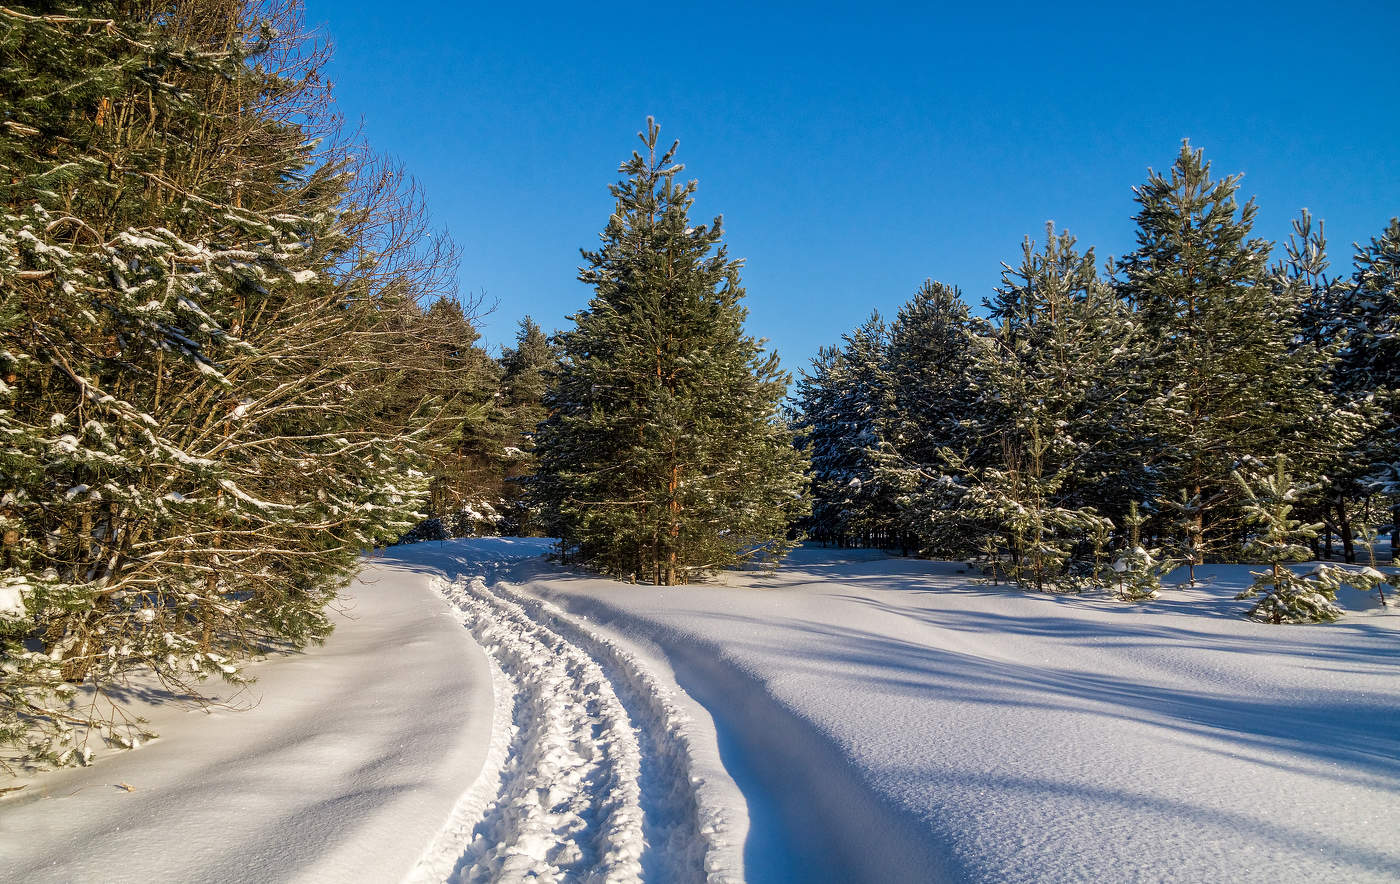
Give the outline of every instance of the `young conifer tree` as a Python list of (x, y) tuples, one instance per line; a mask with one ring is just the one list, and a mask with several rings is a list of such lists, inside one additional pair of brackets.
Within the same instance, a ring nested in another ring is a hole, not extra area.
[(533, 487), (551, 528), (559, 534), (566, 552), (605, 573), (673, 586), (701, 573), (752, 560), (778, 560), (791, 546), (787, 526), (805, 511), (803, 461), (777, 412), (789, 378), (779, 369), (777, 357), (744, 332), (740, 262), (728, 258), (718, 217), (712, 225), (694, 225), (688, 216), (697, 184), (677, 182), (676, 145), (658, 151), (659, 128), (650, 118), (641, 138), (645, 148), (620, 166), (624, 179), (610, 188), (617, 203), (596, 251), (585, 251), (580, 279), (595, 288), (589, 306), (572, 317), (576, 327), (559, 335), (561, 358), (556, 389), (547, 398), (551, 412), (537, 438), (538, 471)]
[(1142, 512), (1137, 501), (1132, 501), (1123, 520), (1125, 530), (1124, 543), (1118, 556), (1112, 563), (1108, 581), (1122, 601), (1144, 601), (1158, 597), (1162, 579), (1176, 567), (1176, 562), (1165, 557), (1159, 549), (1145, 546), (1141, 530), (1148, 521), (1147, 515)]
[(1305, 523), (1293, 517), (1294, 508), (1313, 489), (1296, 484), (1289, 471), (1287, 457), (1278, 455), (1271, 471), (1257, 461), (1250, 460), (1232, 476), (1245, 499), (1244, 508), (1246, 520), (1254, 529), (1245, 546), (1246, 551), (1256, 556), (1269, 566), (1268, 570), (1255, 572), (1253, 585), (1238, 595), (1237, 599), (1260, 599), (1246, 615), (1252, 619), (1277, 624), (1334, 621), (1344, 613), (1336, 604), (1339, 571), (1324, 565), (1305, 575), (1296, 574), (1287, 564), (1306, 560), (1311, 555), (1306, 543), (1316, 535), (1319, 525)]

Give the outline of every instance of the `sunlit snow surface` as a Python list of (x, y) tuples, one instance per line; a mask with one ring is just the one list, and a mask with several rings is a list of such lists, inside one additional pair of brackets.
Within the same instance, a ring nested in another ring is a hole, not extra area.
[(536, 566), (526, 588), (625, 634), (648, 638), (668, 654), (682, 684), (716, 716), (726, 760), (749, 799), (754, 828), (747, 850), (749, 880), (1246, 881), (1395, 880), (1400, 877), (1400, 853), (1391, 824), (1400, 806), (1400, 617), (1353, 593), (1348, 619), (1323, 627), (1280, 627), (1245, 621), (1233, 596), (1248, 578), (1244, 566), (1200, 568), (1205, 586), (1164, 590), (1161, 599), (1144, 605), (1020, 592), (976, 583), (964, 566), (810, 548), (798, 551), (777, 577), (727, 574), (714, 585), (673, 589), (626, 586)]
[(1400, 806), (1400, 620), (1357, 594), (1343, 597), (1349, 617), (1326, 627), (1278, 627), (1245, 621), (1233, 596), (1247, 579), (1245, 567), (1202, 567), (1203, 587), (1167, 589), (1150, 604), (1023, 593), (979, 583), (964, 565), (804, 548), (775, 576), (732, 572), (706, 585), (662, 588), (618, 584), (548, 563), (543, 540), (481, 539), (392, 549), (351, 590), (355, 605), (325, 648), (256, 666), (258, 707), (246, 713), (155, 711), (162, 738), (134, 753), (104, 756), (90, 769), (45, 775), (0, 804), (0, 877), (9, 880), (513, 880), (643, 880), (860, 881), (1397, 880), (1400, 860), (1392, 826)]
[(134, 751), (99, 754), (92, 767), (46, 773), (0, 802), (0, 880), (21, 882), (152, 882), (395, 881), (408, 871), (481, 768), (491, 723), (492, 694), (487, 660), (429, 584), (429, 574), (375, 562), (346, 591), (332, 618), (337, 627), (325, 646), (252, 664), (247, 670), (258, 681), (243, 693), (222, 692), (232, 707), (203, 711), (169, 703), (152, 707), (142, 702), (139, 686), (132, 700), (162, 736)]

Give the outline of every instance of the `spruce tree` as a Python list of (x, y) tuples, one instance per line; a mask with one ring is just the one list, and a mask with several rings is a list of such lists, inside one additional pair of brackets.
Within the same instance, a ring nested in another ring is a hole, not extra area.
[[(803, 420), (795, 428), (804, 437), (798, 444), (808, 450), (812, 463), (814, 509), (811, 524), (814, 535), (856, 546), (892, 546), (898, 543), (899, 529), (895, 492), (879, 472), (878, 464), (896, 413), (892, 386), (887, 374), (889, 329), (876, 311), (866, 322), (846, 336), (836, 358), (820, 368), (826, 408), (820, 411), (821, 428)], [(799, 388), (799, 395), (810, 388), (811, 376)]]
[(970, 419), (977, 396), (974, 377), (973, 338), (986, 332), (986, 323), (971, 315), (957, 288), (928, 280), (900, 310), (890, 330), (886, 373), (893, 390), (893, 414), (878, 461), (878, 475), (896, 494), (900, 509), (900, 533), (911, 537), (923, 554), (966, 557), (976, 551), (978, 533), (966, 517), (963, 497), (966, 487), (959, 472), (950, 469), (949, 455), (965, 455), (975, 443)]
[(1391, 504), (1391, 557), (1400, 547), (1400, 217), (1391, 220), (1384, 231), (1364, 246), (1357, 246), (1352, 277), (1333, 304), (1333, 332), (1345, 340), (1336, 372), (1338, 385), (1343, 393), (1373, 400), (1378, 412), (1377, 426), (1355, 450), (1355, 457), (1363, 467), (1366, 486), (1389, 497)]
[(847, 425), (839, 419), (842, 396), (841, 379), (845, 373), (843, 352), (838, 347), (824, 346), (819, 348), (809, 367), (801, 372), (798, 378), (790, 422), (794, 431), (794, 443), (808, 461), (811, 483), (811, 508), (801, 527), (808, 536), (824, 544), (842, 544), (844, 520), (844, 489), (851, 479), (845, 466), (850, 457), (851, 440), (846, 435)]
[(565, 551), (604, 573), (673, 585), (702, 573), (753, 560), (777, 561), (791, 547), (786, 528), (804, 512), (802, 461), (777, 410), (788, 382), (775, 357), (744, 332), (740, 262), (728, 258), (718, 217), (712, 225), (693, 225), (688, 216), (697, 184), (677, 182), (676, 145), (658, 151), (658, 127), (650, 118), (641, 138), (645, 148), (619, 167), (625, 178), (610, 189), (617, 203), (596, 251), (585, 251), (579, 278), (595, 289), (588, 307), (571, 317), (576, 327), (559, 334), (560, 360), (557, 382), (546, 403), (551, 412), (536, 440), (539, 467), (533, 486), (548, 526), (559, 534)]
[(556, 355), (541, 327), (527, 316), (520, 322), (514, 345), (503, 350), (500, 360), (501, 372), (501, 397), (507, 429), (506, 444), (505, 496), (506, 500), (504, 527), (511, 534), (528, 536), (539, 532), (538, 514), (526, 498), (524, 485), (535, 470), (535, 438), (538, 425), (546, 416), (544, 401), (550, 386)]

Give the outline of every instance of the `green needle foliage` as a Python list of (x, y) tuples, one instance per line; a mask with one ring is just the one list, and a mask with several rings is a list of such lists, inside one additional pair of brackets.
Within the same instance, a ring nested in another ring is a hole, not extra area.
[(0, 7), (0, 645), (0, 761), (83, 762), (96, 739), (131, 746), (144, 732), (108, 697), (129, 673), (146, 670), (176, 692), (192, 694), (205, 676), (240, 679), (239, 662), (254, 652), (320, 641), (331, 629), (323, 608), (352, 574), (362, 551), (394, 538), (412, 524), (427, 480), (421, 470), (452, 397), (404, 393), (436, 369), (418, 356), (426, 319), (418, 304), (450, 270), (450, 249), (422, 233), (421, 204), (401, 173), (335, 141), (335, 119), (320, 75), (327, 52), (300, 30), (298, 6), (217, 0), (98, 2)]
[(619, 167), (624, 179), (611, 188), (617, 203), (596, 251), (585, 251), (580, 278), (596, 290), (587, 308), (572, 317), (575, 327), (558, 335), (561, 358), (556, 385), (545, 403), (552, 410), (536, 438), (537, 474), (532, 486), (545, 524), (561, 538), (566, 554), (605, 573), (673, 586), (708, 571), (754, 560), (777, 561), (792, 545), (787, 526), (805, 512), (803, 463), (777, 410), (789, 378), (759, 342), (744, 333), (740, 262), (727, 257), (719, 218), (711, 225), (693, 225), (688, 216), (697, 184), (676, 181), (683, 167), (674, 162), (676, 145), (658, 151), (658, 127), (650, 118), (641, 139), (645, 148)]
[(1124, 519), (1127, 535), (1125, 547), (1112, 565), (1111, 582), (1119, 598), (1125, 601), (1143, 601), (1158, 598), (1163, 578), (1177, 567), (1178, 563), (1165, 557), (1159, 549), (1144, 547), (1142, 530), (1148, 519), (1142, 512), (1138, 503), (1133, 501)]
[[(1240, 560), (1242, 541), (1252, 537), (1249, 555), (1262, 555), (1268, 530), (1251, 534), (1261, 511), (1236, 474), (1255, 459), (1283, 456), (1304, 481), (1289, 500), (1301, 519), (1323, 521), (1351, 564), (1373, 513), (1400, 514), (1396, 405), (1400, 400), (1400, 221), (1357, 250), (1350, 278), (1329, 278), (1322, 227), (1304, 212), (1272, 265), (1273, 244), (1253, 236), (1254, 204), (1238, 202), (1239, 176), (1214, 179), (1201, 151), (1183, 143), (1170, 169), (1135, 188), (1137, 247), (1100, 276), (1093, 253), (1050, 225), (1042, 247), (1026, 239), (1019, 264), (1006, 264), (985, 320), (971, 315), (956, 288), (927, 282), (887, 329), (876, 317), (847, 336), (843, 347), (822, 349), (796, 389), (793, 421), (813, 469), (813, 509), (806, 530), (821, 541), (902, 547), (941, 557), (982, 561), (993, 574), (1035, 589), (1072, 589), (1086, 582), (1111, 586), (1125, 599), (1151, 598), (1173, 564), (1187, 565), (1191, 583), (1203, 562)], [(1329, 580), (1381, 592), (1388, 577), (1374, 566), (1314, 571), (1318, 594)], [(1301, 525), (1294, 525), (1289, 557), (1331, 554)]]
[(1307, 575), (1298, 575), (1287, 564), (1307, 560), (1312, 552), (1304, 543), (1316, 536), (1321, 526), (1293, 518), (1293, 510), (1312, 488), (1295, 485), (1285, 455), (1275, 457), (1272, 473), (1251, 464), (1232, 474), (1244, 500), (1245, 521), (1258, 529), (1245, 545), (1246, 551), (1269, 565), (1268, 571), (1252, 572), (1256, 582), (1236, 598), (1243, 599), (1260, 598), (1246, 616), (1262, 622), (1283, 623), (1328, 622), (1339, 618), (1343, 613), (1336, 605), (1337, 582), (1330, 571), (1319, 569)]

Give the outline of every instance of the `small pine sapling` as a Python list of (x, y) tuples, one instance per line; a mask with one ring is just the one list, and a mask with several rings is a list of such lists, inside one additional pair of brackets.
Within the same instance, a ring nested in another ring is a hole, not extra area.
[(1288, 471), (1287, 457), (1278, 455), (1272, 473), (1252, 469), (1249, 476), (1237, 469), (1232, 475), (1244, 496), (1244, 512), (1247, 521), (1259, 527), (1260, 531), (1247, 541), (1245, 548), (1269, 566), (1268, 570), (1253, 572), (1255, 583), (1235, 597), (1241, 599), (1260, 598), (1246, 616), (1259, 622), (1282, 623), (1330, 622), (1340, 618), (1343, 612), (1336, 604), (1336, 594), (1339, 584), (1335, 570), (1321, 567), (1306, 575), (1297, 575), (1286, 563), (1308, 560), (1311, 551), (1305, 543), (1318, 535), (1321, 525), (1304, 523), (1291, 517), (1295, 503), (1314, 489), (1310, 486), (1295, 486)]
[(1108, 586), (1112, 581), (1112, 570), (1109, 564), (1111, 539), (1112, 535), (1112, 523), (1106, 520), (1098, 522), (1094, 525), (1089, 537), (1093, 551), (1092, 580), (1101, 586)]
[(1201, 528), (1204, 508), (1199, 494), (1190, 495), (1183, 489), (1177, 501), (1167, 500), (1163, 501), (1172, 514), (1171, 525), (1178, 537), (1174, 547), (1188, 569), (1188, 586), (1196, 586), (1196, 567), (1204, 562), (1208, 547), (1204, 538), (1204, 532)]
[(1375, 591), (1383, 608), (1389, 604), (1385, 592), (1385, 586), (1400, 591), (1400, 573), (1386, 573), (1379, 570), (1375, 547), (1380, 535), (1368, 522), (1362, 520), (1354, 525), (1355, 542), (1367, 552), (1367, 563), (1359, 568), (1351, 568), (1334, 565), (1320, 565), (1318, 570), (1327, 572), (1326, 576), (1340, 585), (1344, 584), (1364, 593)]
[(999, 544), (995, 536), (988, 534), (984, 539), (981, 549), (982, 555), (982, 562), (984, 574), (989, 574), (993, 585), (998, 585), (998, 571), (1004, 567)]
[(1177, 563), (1164, 557), (1159, 549), (1148, 549), (1142, 544), (1141, 530), (1148, 517), (1142, 514), (1137, 502), (1133, 501), (1124, 522), (1128, 530), (1127, 546), (1113, 563), (1114, 581), (1119, 599), (1126, 601), (1143, 601), (1158, 597), (1163, 577), (1176, 567)]

